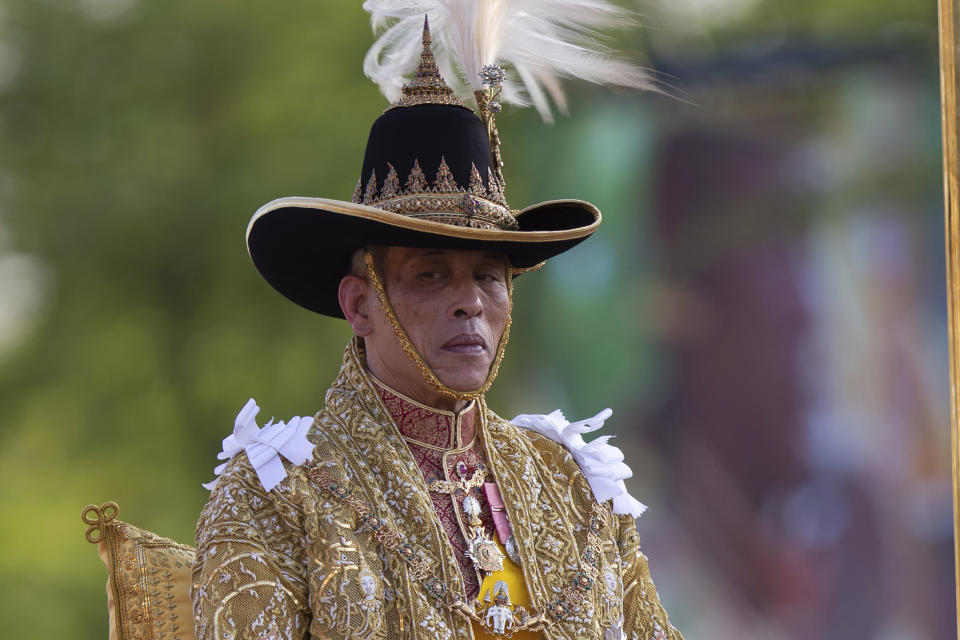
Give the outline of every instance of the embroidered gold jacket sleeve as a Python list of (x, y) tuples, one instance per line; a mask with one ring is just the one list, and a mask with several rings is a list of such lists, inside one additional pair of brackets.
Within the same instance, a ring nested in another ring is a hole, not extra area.
[[(229, 464), (202, 513), (197, 530), (197, 558), (192, 589), (198, 640), (233, 638), (400, 638), (442, 640), (472, 637), (470, 620), (440, 604), (408, 562), (361, 523), (355, 508), (312, 481), (306, 468), (287, 465), (288, 477), (268, 494), (242, 453)], [(463, 585), (449, 541), (433, 509), (422, 475), (361, 367), (350, 352), (309, 436), (315, 444), (314, 465), (353, 493), (388, 530), (396, 531), (451, 595), (463, 594)], [(489, 466), (498, 482), (520, 551), (525, 579), (535, 607), (542, 611), (573, 583), (586, 541), (593, 494), (568, 451), (542, 436), (514, 427), (485, 409), (483, 434)], [(627, 638), (680, 640), (681, 636), (670, 625), (652, 583), (632, 518), (611, 516), (601, 531), (600, 579), (577, 609), (543, 632), (548, 639), (601, 638), (619, 626)]]

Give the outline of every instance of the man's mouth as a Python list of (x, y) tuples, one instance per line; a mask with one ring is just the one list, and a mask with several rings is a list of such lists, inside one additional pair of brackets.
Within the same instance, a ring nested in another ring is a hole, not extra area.
[(478, 334), (469, 334), (466, 333), (455, 336), (442, 345), (442, 348), (455, 353), (471, 355), (476, 354), (482, 354), (486, 352), (487, 346), (483, 338)]

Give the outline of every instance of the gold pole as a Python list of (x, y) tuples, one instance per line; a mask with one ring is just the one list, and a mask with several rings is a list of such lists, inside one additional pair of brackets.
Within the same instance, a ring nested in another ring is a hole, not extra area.
[(958, 164), (960, 160), (960, 148), (958, 144), (958, 130), (960, 123), (960, 114), (957, 109), (960, 86), (957, 39), (960, 34), (960, 0), (938, 0), (941, 88), (945, 218), (946, 263), (951, 405), (951, 447), (953, 482), (954, 518), (955, 583), (958, 617), (958, 636), (960, 636), (960, 465), (960, 458), (958, 430), (960, 426), (960, 183), (958, 179)]

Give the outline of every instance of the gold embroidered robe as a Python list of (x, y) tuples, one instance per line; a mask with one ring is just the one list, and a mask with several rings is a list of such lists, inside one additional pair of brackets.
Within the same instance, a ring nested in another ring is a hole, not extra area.
[[(284, 463), (288, 476), (270, 492), (265, 492), (243, 452), (228, 464), (202, 513), (197, 528), (197, 559), (191, 592), (198, 640), (233, 638), (398, 639), (448, 640), (473, 638), (470, 620), (438, 604), (400, 556), (382, 546), (371, 530), (361, 527), (355, 509), (312, 481), (304, 468)], [(465, 590), (453, 549), (435, 512), (422, 475), (363, 366), (362, 348), (354, 341), (348, 346), (339, 376), (331, 388), (308, 436), (316, 446), (312, 461), (336, 481), (349, 487), (384, 524), (400, 533), (453, 595)], [(573, 582), (585, 544), (594, 494), (566, 448), (536, 433), (512, 426), (480, 404), (481, 433), (490, 470), (500, 489), (521, 556), (525, 580), (535, 607), (541, 610)], [(683, 640), (669, 623), (651, 579), (632, 516), (611, 516), (601, 532), (600, 581), (574, 612), (542, 632), (549, 640), (617, 638), (649, 640)]]

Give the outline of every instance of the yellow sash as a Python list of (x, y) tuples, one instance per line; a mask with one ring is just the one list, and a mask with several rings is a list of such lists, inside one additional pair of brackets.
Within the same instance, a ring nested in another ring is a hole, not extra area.
[[(514, 606), (521, 605), (529, 612), (532, 608), (528, 591), (524, 579), (522, 569), (512, 562), (506, 554), (503, 546), (495, 536), (496, 545), (504, 555), (503, 570), (489, 574), (483, 579), (475, 606), (479, 610), (486, 605), (483, 597), (489, 592), (492, 599), (494, 586), (498, 580), (506, 583), (509, 590), (510, 600)], [(475, 640), (502, 640), (501, 636), (492, 635), (486, 632), (477, 622), (473, 622), (473, 629)], [(542, 634), (528, 631), (522, 631), (512, 636), (512, 640), (542, 640)]]

